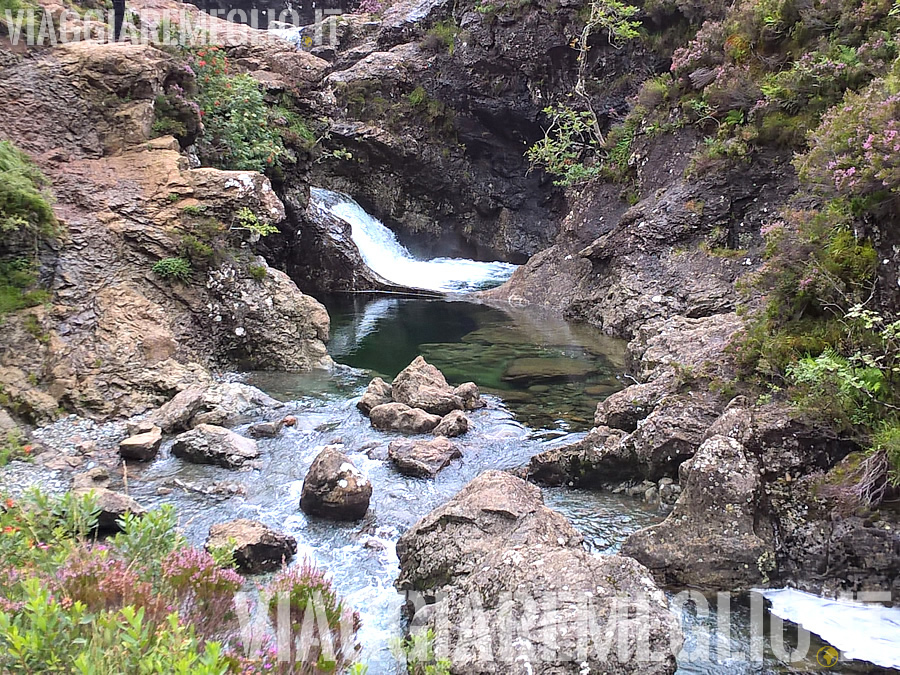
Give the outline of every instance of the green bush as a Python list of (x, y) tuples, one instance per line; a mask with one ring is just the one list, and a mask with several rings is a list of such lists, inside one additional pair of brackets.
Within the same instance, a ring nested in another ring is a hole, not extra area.
[(550, 121), (544, 137), (529, 148), (526, 154), (532, 169), (541, 165), (548, 173), (558, 177), (554, 185), (567, 186), (579, 184), (600, 174), (601, 166), (586, 166), (584, 160), (598, 149), (593, 130), (596, 123), (593, 112), (577, 111), (566, 105), (547, 106), (543, 111)]
[(428, 50), (434, 52), (446, 51), (452, 54), (454, 50), (456, 37), (459, 32), (459, 28), (453, 20), (436, 22), (426, 33), (423, 39), (423, 47)]
[(409, 635), (405, 638), (396, 640), (391, 646), (394, 656), (406, 669), (408, 675), (450, 675), (452, 665), (448, 660), (436, 658), (434, 645), (435, 641), (435, 633), (431, 628), (423, 632)]
[(34, 288), (37, 282), (36, 263), (28, 258), (20, 257), (5, 261), (0, 261), (0, 316), (10, 312), (42, 304), (50, 299), (50, 293), (44, 289)]
[(263, 236), (267, 236), (278, 232), (278, 228), (270, 223), (258, 217), (252, 210), (247, 207), (242, 207), (237, 211), (232, 229), (246, 230), (256, 235)]
[(162, 259), (156, 262), (151, 269), (155, 273), (164, 279), (185, 282), (189, 280), (192, 273), (192, 269), (190, 261), (179, 257), (171, 257)]
[(262, 281), (267, 278), (268, 273), (268, 269), (266, 265), (250, 264), (252, 265), (248, 265), (248, 272), (253, 279), (258, 282)]
[(269, 124), (270, 116), (259, 83), (248, 74), (231, 74), (224, 52), (217, 47), (209, 46), (199, 50), (192, 56), (191, 65), (196, 73), (199, 91), (197, 97), (203, 122), (204, 132), (197, 144), (199, 154), (204, 161), (225, 169), (263, 171), (275, 165), (285, 153), (285, 147), (277, 129)]

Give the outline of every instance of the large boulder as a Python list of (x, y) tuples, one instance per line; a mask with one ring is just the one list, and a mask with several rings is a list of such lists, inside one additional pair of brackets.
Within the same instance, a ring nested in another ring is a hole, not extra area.
[(326, 446), (314, 460), (304, 480), (301, 496), (300, 507), (306, 514), (337, 520), (357, 520), (363, 517), (367, 511), (372, 493), (372, 484), (359, 470), (344, 453), (333, 446)]
[(255, 441), (241, 436), (230, 430), (210, 424), (201, 424), (193, 429), (177, 436), (172, 447), (172, 455), (197, 464), (211, 464), (227, 468), (238, 468), (259, 457), (259, 451)]
[(488, 555), (501, 548), (544, 543), (550, 546), (579, 547), (584, 539), (563, 516), (545, 506), (538, 488), (510, 474), (499, 471), (488, 471), (478, 476), (461, 490), (454, 498), (421, 519), (399, 539), (396, 549), (400, 564), (400, 575), (396, 585), (402, 590), (433, 591), (475, 571)]
[(685, 466), (686, 482), (673, 511), (663, 523), (632, 534), (623, 545), (622, 554), (630, 556), (647, 566), (663, 583), (726, 590), (744, 589), (767, 582), (767, 574), (774, 566), (773, 531), (760, 504), (764, 497), (760, 471), (737, 440), (723, 436), (713, 436), (704, 442), (696, 454)]
[(620, 391), (614, 393), (598, 404), (594, 418), (595, 426), (605, 426), (630, 432), (635, 431), (639, 423), (651, 413), (662, 398), (676, 389), (674, 378), (661, 378), (647, 383), (634, 384)]
[(391, 385), (385, 383), (382, 378), (376, 376), (369, 384), (361, 399), (357, 404), (357, 408), (364, 414), (368, 415), (374, 407), (392, 402), (392, 390)]
[(479, 563), (479, 571), (454, 586), (435, 605), (426, 607), (424, 623), (434, 631), (436, 657), (450, 660), (453, 675), (552, 675), (593, 673), (666, 675), (676, 672), (676, 655), (682, 646), (682, 635), (676, 616), (669, 611), (665, 595), (654, 582), (648, 570), (634, 560), (620, 556), (596, 556), (576, 547), (537, 544), (496, 550)]
[(149, 430), (133, 435), (121, 441), (119, 445), (119, 453), (122, 458), (143, 461), (148, 461), (154, 459), (158, 454), (162, 438), (162, 431), (160, 427), (156, 426), (152, 426)]
[(402, 440), (390, 442), (387, 455), (399, 472), (405, 475), (424, 478), (434, 478), (437, 473), (449, 465), (452, 460), (462, 457), (460, 450), (450, 441), (446, 438), (441, 437), (431, 440)]
[(454, 388), (449, 385), (441, 371), (426, 362), (423, 357), (419, 356), (394, 378), (391, 387), (393, 400), (413, 408), (418, 408), (432, 414), (443, 416), (454, 410), (461, 410), (465, 408), (465, 403), (461, 397), (454, 393)]
[(160, 427), (164, 433), (170, 433), (187, 430), (191, 427), (190, 422), (193, 417), (204, 405), (204, 399), (207, 388), (200, 386), (192, 386), (181, 391), (151, 414), (149, 419), (156, 425)]
[(297, 542), (295, 538), (273, 529), (258, 521), (247, 519), (239, 519), (213, 525), (210, 529), (205, 546), (207, 550), (233, 548), (234, 561), (241, 571), (251, 574), (255, 574), (274, 570), (286, 563), (297, 551)]
[(370, 419), (372, 424), (377, 430), (394, 431), (407, 434), (420, 434), (432, 432), (441, 422), (442, 418), (438, 415), (430, 414), (419, 408), (412, 408), (402, 403), (394, 402), (376, 406), (370, 410)]

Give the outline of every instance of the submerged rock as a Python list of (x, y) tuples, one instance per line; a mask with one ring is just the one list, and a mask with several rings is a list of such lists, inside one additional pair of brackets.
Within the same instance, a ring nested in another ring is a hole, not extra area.
[(510, 474), (499, 471), (487, 471), (466, 485), (453, 499), (425, 516), (399, 538), (396, 549), (400, 564), (400, 575), (396, 585), (402, 590), (432, 591), (474, 572), (488, 555), (502, 548), (543, 543), (555, 547), (579, 547), (584, 539), (562, 515), (544, 506), (540, 489)]
[(296, 538), (273, 529), (258, 521), (247, 519), (238, 519), (211, 526), (205, 546), (207, 550), (229, 548), (233, 545), (234, 561), (241, 571), (251, 574), (256, 574), (277, 569), (290, 560), (297, 551), (297, 543)]
[(411, 408), (403, 403), (393, 402), (374, 407), (370, 412), (370, 419), (373, 426), (377, 429), (389, 431), (395, 431), (408, 434), (420, 434), (432, 432), (443, 421), (440, 416), (430, 414), (419, 408)]
[(589, 362), (572, 358), (562, 357), (550, 358), (526, 357), (516, 359), (508, 365), (502, 376), (503, 380), (511, 382), (523, 382), (536, 383), (574, 380), (583, 379), (595, 372), (595, 366)]
[(371, 483), (350, 460), (346, 455), (333, 446), (328, 446), (322, 450), (312, 463), (303, 483), (300, 507), (306, 514), (337, 520), (358, 520), (364, 516), (368, 508), (373, 489)]
[(452, 460), (463, 456), (455, 444), (444, 438), (437, 438), (428, 441), (407, 440), (395, 441), (390, 444), (388, 450), (388, 457), (393, 463), (399, 472), (405, 475), (424, 478), (434, 478), (437, 473), (449, 465)]
[(239, 468), (260, 455), (255, 441), (241, 436), (230, 430), (210, 424), (200, 424), (195, 428), (176, 437), (172, 450), (172, 455), (194, 463), (215, 465), (227, 468)]
[(158, 454), (162, 438), (162, 430), (157, 426), (153, 426), (150, 430), (131, 436), (121, 441), (119, 445), (119, 455), (125, 459), (132, 459), (140, 461), (148, 461), (154, 459)]
[(634, 533), (625, 542), (621, 552), (646, 564), (663, 583), (724, 590), (745, 589), (765, 582), (774, 565), (773, 529), (762, 515), (759, 504), (764, 495), (759, 471), (738, 441), (722, 436), (714, 436), (704, 442), (697, 454), (683, 468), (686, 478), (683, 491), (673, 511), (663, 523)]

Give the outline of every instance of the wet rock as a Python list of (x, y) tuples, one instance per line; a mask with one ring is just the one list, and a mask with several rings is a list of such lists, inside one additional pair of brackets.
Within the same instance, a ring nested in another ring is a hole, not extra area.
[(353, 464), (347, 456), (334, 447), (330, 446), (322, 450), (313, 462), (304, 480), (300, 504), (300, 508), (309, 515), (325, 517), (334, 520), (358, 520), (364, 516), (368, 508), (373, 489), (371, 483)]
[(553, 547), (580, 547), (583, 538), (563, 516), (544, 506), (540, 489), (505, 472), (488, 471), (475, 478), (447, 503), (428, 514), (400, 537), (396, 547), (400, 565), (400, 575), (396, 586), (402, 590), (432, 591), (474, 572), (488, 555), (502, 548), (543, 543)]
[(435, 651), (437, 658), (452, 658), (451, 674), (553, 675), (591, 673), (667, 675), (674, 673), (683, 638), (676, 616), (669, 610), (664, 592), (656, 585), (647, 569), (634, 560), (623, 556), (594, 556), (578, 547), (562, 547), (545, 544), (504, 548), (489, 553), (478, 565), (478, 570), (450, 588), (437, 604), (426, 608), (424, 623), (435, 632)]
[(176, 437), (172, 450), (172, 455), (194, 463), (215, 465), (227, 468), (238, 468), (259, 457), (259, 451), (255, 441), (241, 436), (230, 430), (210, 424), (200, 424), (195, 428)]
[(594, 419), (594, 426), (605, 426), (632, 432), (637, 428), (639, 422), (648, 416), (662, 398), (676, 389), (676, 383), (673, 378), (662, 378), (648, 383), (634, 384), (618, 392), (612, 394), (598, 404)]
[(440, 423), (442, 418), (437, 415), (432, 415), (419, 408), (412, 408), (402, 403), (395, 402), (377, 406), (371, 409), (370, 418), (372, 425), (377, 429), (389, 431), (395, 431), (408, 434), (419, 434), (432, 432)]
[(256, 574), (277, 569), (288, 562), (297, 551), (297, 542), (295, 538), (271, 528), (258, 521), (247, 519), (239, 519), (211, 526), (205, 545), (207, 550), (229, 548), (234, 547), (234, 559), (237, 566), (243, 573)]
[(424, 478), (433, 478), (453, 460), (463, 456), (455, 444), (444, 438), (438, 438), (433, 440), (423, 441), (407, 440), (395, 441), (390, 444), (388, 450), (388, 456), (399, 472), (405, 475)]
[(279, 434), (283, 426), (283, 422), (279, 420), (280, 421), (271, 421), (252, 423), (247, 429), (248, 434), (254, 438), (274, 438)]
[(465, 410), (474, 410), (485, 406), (485, 402), (481, 399), (479, 390), (477, 386), (474, 382), (465, 382), (454, 389), (453, 393), (460, 398), (463, 402)]
[(211, 387), (205, 392), (203, 400), (203, 410), (195, 414), (191, 421), (192, 425), (205, 424), (220, 426), (231, 426), (247, 421), (254, 416), (262, 412), (283, 407), (283, 403), (269, 396), (255, 387), (241, 383), (219, 383)]
[(457, 437), (469, 431), (469, 420), (464, 412), (456, 410), (444, 416), (439, 424), (434, 428), (433, 432), (435, 436)]
[(172, 433), (189, 429), (191, 418), (204, 406), (205, 387), (196, 386), (184, 389), (150, 415), (149, 420), (160, 427), (164, 433)]
[(526, 473), (530, 479), (546, 485), (594, 485), (607, 482), (614, 482), (630, 478), (635, 473), (636, 459), (632, 448), (621, 444), (626, 432), (608, 427), (595, 427), (583, 439), (573, 444), (550, 449), (533, 457), (530, 461)]
[(431, 414), (443, 416), (454, 410), (462, 410), (465, 406), (463, 399), (454, 393), (454, 389), (448, 384), (443, 374), (435, 367), (427, 363), (422, 356), (418, 356), (409, 366), (399, 373), (392, 383), (392, 397), (394, 401), (404, 404), (412, 408), (419, 408)]
[(152, 420), (146, 418), (139, 420), (130, 420), (126, 421), (125, 426), (126, 431), (129, 436), (133, 436), (150, 432), (156, 427)]
[(122, 458), (143, 461), (148, 461), (154, 459), (158, 454), (162, 438), (162, 432), (160, 427), (154, 426), (150, 430), (129, 437), (121, 441), (119, 445), (119, 453)]
[(664, 583), (722, 590), (745, 589), (765, 582), (774, 560), (773, 530), (760, 507), (763, 491), (759, 470), (738, 441), (722, 436), (714, 436), (704, 442), (694, 457), (687, 463), (684, 490), (673, 511), (663, 523), (632, 534), (622, 547), (622, 554), (630, 556), (647, 566)]
[(364, 394), (361, 399), (357, 404), (357, 408), (364, 414), (368, 415), (374, 407), (392, 402), (391, 389), (391, 385), (385, 383), (382, 378), (376, 376), (369, 384)]

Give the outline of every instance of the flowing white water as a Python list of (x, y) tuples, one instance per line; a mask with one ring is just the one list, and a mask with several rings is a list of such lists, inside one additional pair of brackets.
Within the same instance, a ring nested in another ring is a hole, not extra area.
[(319, 188), (312, 188), (310, 198), (312, 207), (329, 213), (351, 225), (352, 238), (367, 266), (384, 279), (395, 284), (420, 289), (457, 293), (479, 290), (497, 286), (510, 277), (517, 266), (502, 262), (483, 262), (466, 259), (448, 258), (436, 258), (428, 260), (418, 260), (399, 242), (395, 234), (381, 222), (370, 215), (348, 196)]
[(759, 591), (771, 602), (771, 613), (799, 625), (841, 650), (843, 658), (864, 660), (886, 668), (900, 668), (900, 609), (824, 598), (793, 589)]

